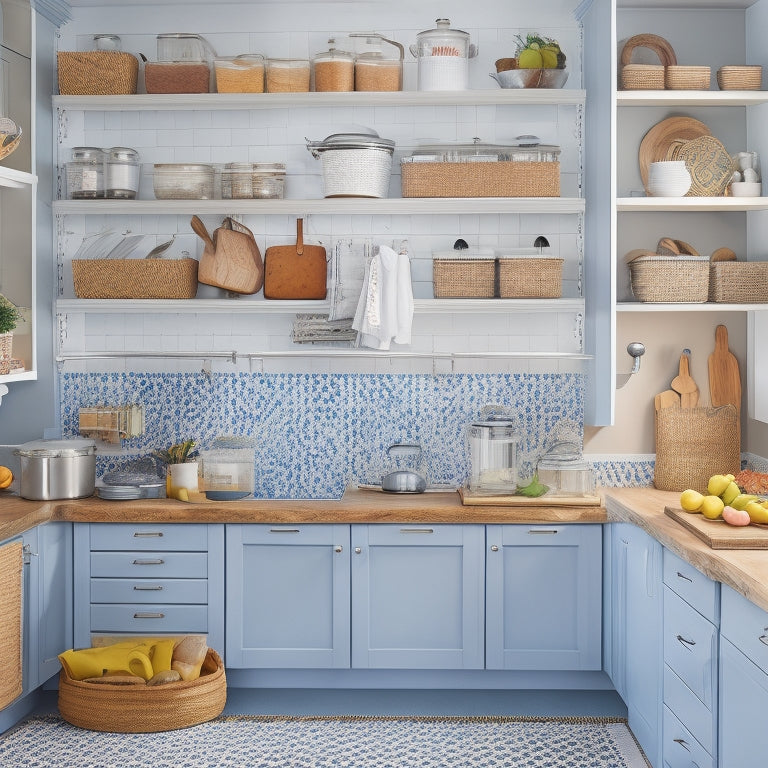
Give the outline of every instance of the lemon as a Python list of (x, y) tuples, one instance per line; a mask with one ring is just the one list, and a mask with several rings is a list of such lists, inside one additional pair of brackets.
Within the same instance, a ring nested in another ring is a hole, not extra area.
[(746, 510), (746, 504), (751, 501), (755, 501), (759, 498), (757, 496), (750, 494), (740, 494), (732, 500), (730, 504), (734, 509), (739, 510)]
[(700, 511), (704, 499), (704, 495), (693, 489), (688, 489), (683, 491), (680, 497), (680, 504), (683, 510), (690, 512), (696, 512)]
[(726, 506), (728, 505), (732, 505), (733, 500), (739, 496), (741, 492), (738, 486), (735, 482), (731, 481), (726, 488), (720, 495), (721, 498)]
[(724, 492), (733, 478), (729, 478), (727, 475), (717, 474), (710, 477), (707, 487), (707, 490), (710, 495), (719, 496)]
[(713, 495), (704, 496), (701, 507), (701, 511), (704, 516), (709, 519), (716, 519), (720, 517), (725, 506), (724, 502), (719, 496)]
[(538, 50), (527, 48), (522, 50), (518, 56), (518, 68), (525, 69), (534, 69), (543, 67), (542, 53)]
[(768, 524), (768, 508), (764, 507), (759, 501), (749, 501), (746, 506), (745, 509), (749, 515), (752, 522), (760, 524)]
[(543, 68), (557, 68), (558, 62), (558, 51), (550, 48), (546, 47), (540, 50)]
[(185, 502), (189, 502), (189, 493), (187, 488), (177, 488), (177, 499)]

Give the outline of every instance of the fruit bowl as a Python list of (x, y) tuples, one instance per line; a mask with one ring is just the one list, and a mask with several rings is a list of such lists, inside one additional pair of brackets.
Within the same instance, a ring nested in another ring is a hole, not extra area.
[(518, 88), (563, 88), (568, 78), (568, 69), (546, 68), (535, 68), (533, 69), (513, 69), (489, 74), (503, 89)]

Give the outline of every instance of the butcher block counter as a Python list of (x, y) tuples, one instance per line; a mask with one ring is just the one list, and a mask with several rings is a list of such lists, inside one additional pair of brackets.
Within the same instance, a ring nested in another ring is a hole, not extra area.
[(341, 499), (313, 500), (267, 500), (251, 499), (233, 502), (186, 503), (174, 500), (106, 501), (95, 497), (68, 501), (33, 502), (9, 495), (0, 495), (0, 541), (51, 520), (82, 522), (128, 522), (305, 523), (473, 523), (488, 524), (523, 523), (582, 523), (629, 522), (642, 528), (661, 543), (713, 579), (727, 584), (762, 608), (768, 611), (768, 550), (714, 550), (663, 511), (666, 506), (679, 507), (679, 494), (644, 488), (605, 488), (600, 491), (601, 504), (592, 506), (552, 506), (540, 500), (538, 504), (507, 506), (463, 506), (457, 492), (394, 495), (349, 488)]

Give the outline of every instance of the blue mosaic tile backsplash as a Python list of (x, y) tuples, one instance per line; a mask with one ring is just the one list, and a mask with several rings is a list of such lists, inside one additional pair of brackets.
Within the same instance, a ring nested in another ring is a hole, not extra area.
[(450, 375), (182, 373), (62, 373), (60, 380), (62, 435), (77, 435), (79, 407), (139, 403), (145, 408), (146, 434), (123, 442), (124, 454), (99, 452), (97, 474), (125, 466), (131, 460), (190, 437), (202, 448), (210, 447), (217, 436), (248, 436), (257, 438), (255, 496), (261, 498), (339, 498), (348, 483), (374, 481), (384, 465), (386, 447), (395, 442), (418, 442), (423, 448), (427, 478), (432, 483), (460, 485), (468, 475), (468, 454), (465, 436), (466, 425), (479, 417), (484, 404), (501, 404), (512, 410), (520, 434), (519, 459), (522, 473), (531, 470), (536, 459), (562, 433), (582, 439), (584, 378), (581, 374), (454, 374)]

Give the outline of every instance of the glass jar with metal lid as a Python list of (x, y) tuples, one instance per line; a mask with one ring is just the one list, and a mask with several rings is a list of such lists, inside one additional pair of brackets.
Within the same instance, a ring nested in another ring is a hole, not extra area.
[[(355, 59), (355, 90), (365, 92), (388, 91), (402, 91), (402, 77), (404, 49), (400, 43), (388, 39), (377, 33), (350, 33), (350, 38), (365, 38), (365, 50), (358, 52)], [(382, 49), (382, 42), (389, 44), (397, 49), (399, 55), (395, 58), (385, 55)]]
[(71, 160), (65, 164), (67, 199), (96, 199), (105, 197), (104, 175), (105, 157), (103, 149), (93, 147), (74, 147), (71, 152)]
[(113, 147), (105, 151), (105, 170), (106, 178), (105, 187), (106, 197), (114, 199), (135, 199), (138, 193), (140, 169), (139, 153), (133, 149), (125, 147)]
[(329, 49), (316, 55), (312, 62), (312, 73), (314, 81), (314, 90), (318, 92), (345, 92), (354, 90), (354, 74), (355, 58), (353, 54), (335, 47), (335, 39), (328, 39)]
[(513, 494), (517, 488), (518, 477), (517, 458), (517, 448), (519, 440), (511, 414), (501, 406), (484, 406), (479, 420), (470, 424), (467, 429), (470, 464), (469, 489), (475, 492), (488, 493)]
[(409, 48), (418, 61), (418, 89), (426, 91), (449, 90), (462, 90), (468, 87), (468, 60), (477, 55), (477, 47), (469, 41), (470, 35), (462, 30), (450, 29), (450, 19), (437, 19), (435, 28), (417, 34), (417, 43)]
[(208, 41), (199, 34), (187, 33), (166, 33), (157, 35), (157, 61), (162, 62), (172, 62), (191, 61), (196, 62), (207, 61), (215, 56), (215, 51)]

